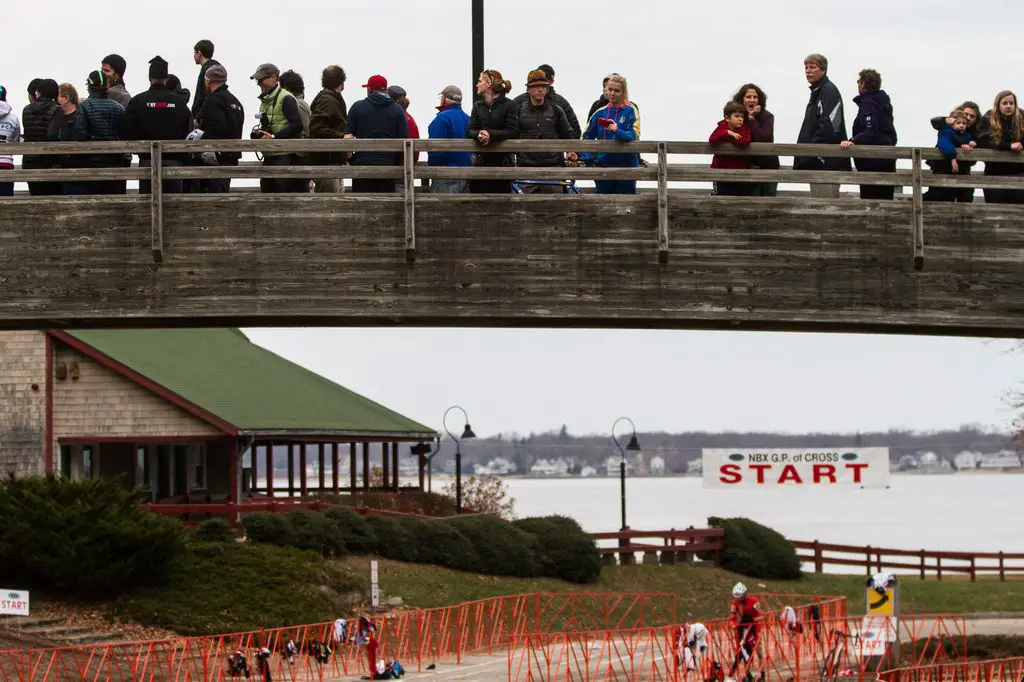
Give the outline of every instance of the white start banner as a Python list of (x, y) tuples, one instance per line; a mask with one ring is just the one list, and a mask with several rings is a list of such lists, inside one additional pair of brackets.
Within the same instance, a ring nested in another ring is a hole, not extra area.
[(860, 488), (885, 488), (889, 482), (889, 448), (874, 448), (764, 449), (702, 449), (703, 479), (704, 487), (718, 489), (784, 487), (798, 488), (846, 486)]
[(29, 591), (15, 590), (0, 588), (0, 615), (9, 616), (30, 616), (29, 599)]

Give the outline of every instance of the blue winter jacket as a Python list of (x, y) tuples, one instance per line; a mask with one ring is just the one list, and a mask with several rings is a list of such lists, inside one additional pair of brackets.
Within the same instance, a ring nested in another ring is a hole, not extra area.
[[(467, 130), (470, 117), (463, 110), (460, 105), (453, 104), (440, 111), (428, 126), (428, 138), (433, 139), (453, 139), (464, 140), (467, 136)], [(468, 167), (472, 165), (472, 152), (428, 152), (428, 166)]]
[[(404, 109), (385, 93), (372, 91), (366, 98), (353, 104), (348, 114), (348, 130), (356, 139), (407, 139), (410, 135)], [(351, 165), (402, 165), (403, 153), (378, 152), (356, 152), (350, 161)]]
[[(640, 137), (640, 119), (639, 114), (633, 106), (628, 104), (620, 108), (609, 104), (596, 111), (591, 117), (587, 128), (583, 135), (584, 140), (615, 140), (623, 142), (638, 141)], [(604, 167), (639, 167), (639, 155), (635, 153), (598, 153), (595, 158), (591, 153), (586, 153), (580, 156), (585, 160), (593, 158), (597, 166)], [(614, 119), (618, 128), (614, 133), (599, 124), (599, 119)]]

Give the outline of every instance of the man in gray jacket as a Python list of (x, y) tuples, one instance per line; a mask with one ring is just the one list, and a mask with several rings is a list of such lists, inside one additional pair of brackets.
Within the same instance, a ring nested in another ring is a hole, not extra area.
[[(810, 85), (811, 93), (797, 141), (798, 144), (839, 144), (847, 139), (843, 102), (840, 92), (827, 76), (828, 60), (821, 54), (811, 54), (804, 61), (805, 77)], [(850, 159), (841, 157), (794, 157), (794, 170), (837, 171), (851, 171)], [(839, 198), (840, 184), (810, 184), (811, 197)]]

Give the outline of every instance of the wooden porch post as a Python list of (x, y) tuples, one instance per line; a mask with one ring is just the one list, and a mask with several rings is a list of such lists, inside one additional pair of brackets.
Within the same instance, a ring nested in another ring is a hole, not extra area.
[(390, 487), (390, 467), (389, 444), (385, 442), (381, 443), (382, 451), (382, 461), (383, 483), (383, 487), (386, 489)]
[(229, 504), (229, 523), (234, 524), (238, 522), (237, 509), (237, 505), (239, 501), (239, 447), (237, 439), (232, 439), (229, 454), (229, 481), (230, 491), (228, 500)]
[(326, 477), (325, 467), (326, 463), (325, 456), (325, 443), (318, 443), (318, 457), (319, 491), (321, 494), (325, 492), (326, 484)]
[(300, 469), (299, 473), (300, 487), (300, 493), (302, 498), (306, 498), (308, 493), (307, 478), (307, 455), (306, 451), (307, 447), (307, 443), (301, 443), (298, 445), (299, 451), (299, 463)]
[(399, 465), (399, 443), (392, 443), (391, 447), (392, 453), (393, 486), (393, 490), (397, 493), (400, 488)]
[(334, 495), (339, 495), (339, 467), (340, 463), (339, 456), (339, 444), (335, 441), (332, 445), (332, 484)]
[(273, 447), (273, 441), (266, 443), (266, 494), (272, 501), (274, 497)]
[(357, 459), (357, 444), (353, 442), (354, 443), (350, 443), (350, 492), (354, 493), (357, 489), (358, 483), (357, 470), (358, 472)]
[(362, 451), (363, 467), (363, 490), (369, 490), (370, 484), (370, 446), (369, 442), (364, 442)]
[(418, 454), (418, 468), (419, 488), (422, 492), (425, 488), (425, 474), (426, 456), (422, 454)]
[(294, 444), (289, 442), (287, 452), (288, 490), (288, 496), (293, 497), (295, 492), (294, 481)]

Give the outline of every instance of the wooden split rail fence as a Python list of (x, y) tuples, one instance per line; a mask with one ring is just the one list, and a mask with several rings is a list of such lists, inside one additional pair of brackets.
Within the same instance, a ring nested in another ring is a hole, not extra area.
[(976, 581), (979, 575), (996, 577), (1003, 582), (1010, 576), (1024, 576), (1024, 553), (1015, 554), (1000, 552), (977, 553), (950, 551), (893, 549), (868, 546), (856, 546), (789, 540), (797, 550), (802, 563), (812, 565), (815, 573), (823, 573), (826, 566), (844, 566), (863, 567), (867, 574), (884, 571), (916, 572), (922, 581), (932, 574), (941, 581), (944, 574), (968, 575), (971, 581)]

